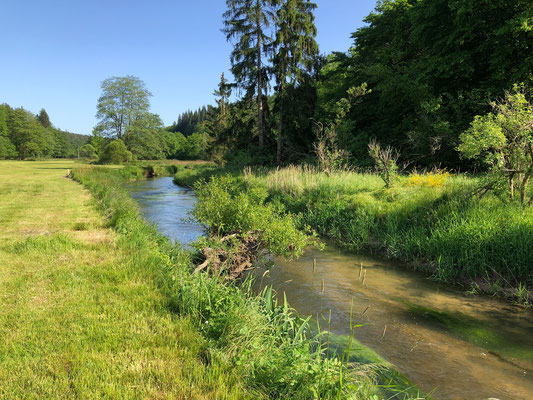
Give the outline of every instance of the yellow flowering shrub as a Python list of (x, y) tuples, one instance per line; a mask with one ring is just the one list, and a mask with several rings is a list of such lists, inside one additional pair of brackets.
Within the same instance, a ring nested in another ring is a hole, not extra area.
[(407, 186), (416, 187), (421, 187), (438, 188), (443, 187), (447, 180), (451, 175), (448, 171), (442, 170), (432, 172), (424, 173), (420, 173), (414, 172), (410, 174), (407, 182)]

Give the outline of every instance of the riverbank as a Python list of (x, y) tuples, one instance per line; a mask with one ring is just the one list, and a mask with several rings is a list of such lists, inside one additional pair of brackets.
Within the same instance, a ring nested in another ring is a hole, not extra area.
[[(1, 398), (151, 398), (362, 398), (410, 398), (405, 386), (394, 386), (403, 379), (370, 351), (358, 351), (355, 360), (366, 363), (364, 367), (323, 357), (323, 348), (316, 345), (316, 339), (286, 304), (279, 304), (267, 291), (263, 297), (252, 296), (243, 285), (223, 284), (206, 274), (190, 274), (194, 268), (193, 253), (172, 245), (140, 217), (136, 203), (127, 196), (122, 184), (126, 180), (116, 168), (98, 168), (76, 165), (69, 161), (3, 162), (2, 191), (2, 240), (0, 250), (3, 261), (2, 309), (0, 324), (4, 340), (0, 346), (0, 362)], [(67, 170), (90, 191), (65, 177)]]
[(308, 225), (321, 236), (332, 240), (339, 246), (352, 251), (368, 251), (410, 263), (414, 268), (428, 271), (437, 280), (463, 285), (472, 292), (484, 292), (501, 295), (518, 301), (528, 307), (532, 304), (525, 288), (533, 286), (533, 266), (530, 261), (533, 257), (533, 210), (514, 203), (505, 202), (490, 193), (480, 200), (471, 194), (479, 183), (478, 179), (461, 176), (442, 176), (420, 175), (415, 178), (401, 177), (393, 188), (387, 190), (378, 176), (371, 174), (340, 172), (328, 176), (309, 167), (292, 167), (274, 170), (262, 169), (249, 169), (244, 172), (218, 169), (207, 166), (190, 168), (180, 167), (175, 176), (175, 183), (191, 186), (196, 181), (212, 175), (231, 174), (237, 186), (247, 190), (251, 187), (262, 188), (268, 192), (268, 201), (282, 206), (288, 211), (299, 216), (301, 226)]
[[(224, 284), (217, 275), (213, 276), (203, 273), (191, 273), (197, 267), (191, 262), (185, 264), (175, 262), (176, 250), (191, 257), (195, 254), (179, 248), (169, 247), (169, 240), (163, 239), (163, 248), (159, 243), (155, 248), (162, 252), (166, 258), (158, 261), (158, 282), (171, 310), (179, 315), (193, 318), (195, 326), (207, 343), (204, 357), (209, 362), (223, 360), (240, 379), (244, 387), (254, 390), (258, 398), (362, 398), (405, 398), (418, 397), (418, 392), (388, 364), (368, 349), (353, 351), (351, 357), (343, 359), (323, 357), (330, 351), (323, 339), (324, 332), (317, 336), (311, 333), (309, 322), (296, 316), (286, 302), (278, 304), (271, 290), (267, 290), (260, 296), (253, 295), (249, 284), (245, 282), (237, 286), (230, 281)], [(154, 248), (153, 235), (161, 240), (152, 227), (148, 233), (143, 233), (149, 228), (132, 206), (121, 183), (124, 179), (120, 172), (103, 169), (75, 169), (72, 176), (87, 186), (96, 197), (105, 214), (109, 215), (111, 225), (124, 236), (126, 242), (145, 248)], [(271, 247), (282, 246), (284, 239), (280, 236), (272, 239)], [(207, 197), (220, 208), (222, 202), (210, 193)], [(272, 210), (268, 208), (257, 212), (264, 218)], [(203, 216), (213, 215), (207, 210), (209, 206), (203, 209)], [(271, 232), (276, 232), (277, 227), (273, 223)]]

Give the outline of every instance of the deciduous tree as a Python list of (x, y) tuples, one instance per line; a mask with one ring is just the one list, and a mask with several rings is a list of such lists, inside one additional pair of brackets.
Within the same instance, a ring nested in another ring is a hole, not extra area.
[(145, 83), (137, 77), (131, 76), (123, 77), (112, 77), (105, 80), (101, 83), (102, 95), (98, 100), (96, 117), (98, 118), (102, 133), (110, 137), (114, 137), (120, 139), (124, 139), (126, 135), (134, 125), (138, 125), (149, 113), (150, 105), (149, 98), (151, 94), (146, 87)]

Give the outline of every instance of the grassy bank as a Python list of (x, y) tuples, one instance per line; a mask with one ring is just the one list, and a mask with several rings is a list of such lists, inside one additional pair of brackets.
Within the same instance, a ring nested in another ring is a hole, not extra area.
[[(178, 316), (168, 308), (168, 301), (156, 283), (160, 262), (169, 257), (157, 249), (164, 241), (157, 238), (153, 229), (136, 226), (145, 236), (137, 241), (112, 229), (118, 222), (118, 215), (108, 210), (107, 219), (97, 212), (89, 191), (65, 176), (67, 168), (77, 167), (70, 161), (50, 161), (46, 162), (0, 162), (0, 338), (0, 399), (129, 398), (258, 398), (257, 393), (243, 386), (242, 379), (234, 373), (227, 363), (214, 360), (208, 364), (205, 360), (207, 344), (189, 316)], [(186, 264), (189, 258), (181, 255), (176, 257)], [(122, 209), (135, 207), (131, 202)]]
[[(99, 168), (73, 170), (73, 177), (84, 184), (95, 196), (101, 209), (108, 218), (108, 224), (120, 233), (120, 242), (133, 252), (148, 252), (146, 258), (134, 262), (152, 272), (152, 281), (157, 282), (159, 291), (167, 301), (167, 309), (191, 322), (203, 345), (199, 359), (208, 367), (220, 371), (220, 380), (227, 382), (234, 381), (235, 394), (214, 397), (238, 398), (252, 394), (256, 398), (280, 398), (303, 399), (326, 398), (386, 398), (394, 395), (398, 398), (409, 398), (412, 391), (405, 390), (406, 382), (386, 363), (375, 363), (378, 357), (368, 358), (368, 349), (344, 362), (337, 358), (327, 358), (323, 356), (327, 350), (322, 344), (322, 335), (312, 334), (307, 321), (297, 318), (285, 302), (278, 303), (270, 290), (265, 291), (262, 296), (254, 296), (247, 282), (238, 286), (230, 282), (223, 284), (219, 276), (202, 273), (192, 273), (195, 267), (189, 258), (192, 254), (171, 245), (139, 217), (137, 207), (122, 188), (123, 177), (120, 172)], [(284, 238), (273, 214), (277, 211), (270, 206), (254, 209), (258, 196), (252, 195), (247, 209), (255, 212), (242, 214), (241, 227), (246, 226), (248, 216), (257, 212), (257, 220), (271, 220), (271, 232), (274, 236), (263, 236), (262, 240), (274, 247), (278, 245), (283, 249)], [(204, 202), (203, 216), (212, 216), (212, 208)], [(223, 204), (212, 192), (206, 197), (219, 206)], [(364, 367), (352, 362), (356, 360), (365, 363)], [(301, 235), (293, 230), (293, 239)], [(225, 375), (230, 370), (231, 376)]]
[[(524, 303), (528, 302), (524, 289), (533, 285), (533, 210), (489, 194), (480, 200), (471, 194), (479, 183), (477, 179), (460, 176), (434, 176), (400, 177), (392, 189), (386, 189), (378, 176), (371, 174), (340, 172), (328, 176), (309, 167), (290, 167), (285, 169), (265, 170), (228, 171), (234, 176), (235, 182), (245, 190), (252, 187), (262, 187), (269, 192), (268, 201), (283, 206), (286, 210), (299, 215), (301, 224), (310, 226), (323, 237), (334, 240), (338, 245), (354, 251), (363, 250), (377, 252), (412, 263), (416, 267), (428, 270), (439, 280), (472, 285), (475, 290), (482, 289), (514, 296)], [(199, 168), (181, 168), (174, 177), (177, 183), (191, 185), (194, 181), (210, 175), (228, 172), (205, 167)]]

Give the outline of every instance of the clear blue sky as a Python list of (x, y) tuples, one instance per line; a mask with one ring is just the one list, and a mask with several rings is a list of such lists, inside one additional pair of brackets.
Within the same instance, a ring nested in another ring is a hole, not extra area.
[[(213, 92), (223, 71), (228, 71), (231, 47), (221, 32), (225, 0), (184, 1), (180, 0), (88, 0), (0, 0), (0, 103), (7, 103), (14, 107), (22, 106), (35, 113), (45, 107), (55, 127), (74, 132), (89, 134), (96, 123), (95, 114), (101, 81), (111, 76), (133, 75), (142, 79), (153, 94), (151, 101), (152, 111), (160, 115), (166, 125), (171, 124), (181, 112), (213, 103)], [(376, 0), (314, 0), (318, 5), (316, 21), (321, 52), (346, 51), (351, 44), (350, 33), (363, 25), (362, 20), (374, 7)]]

